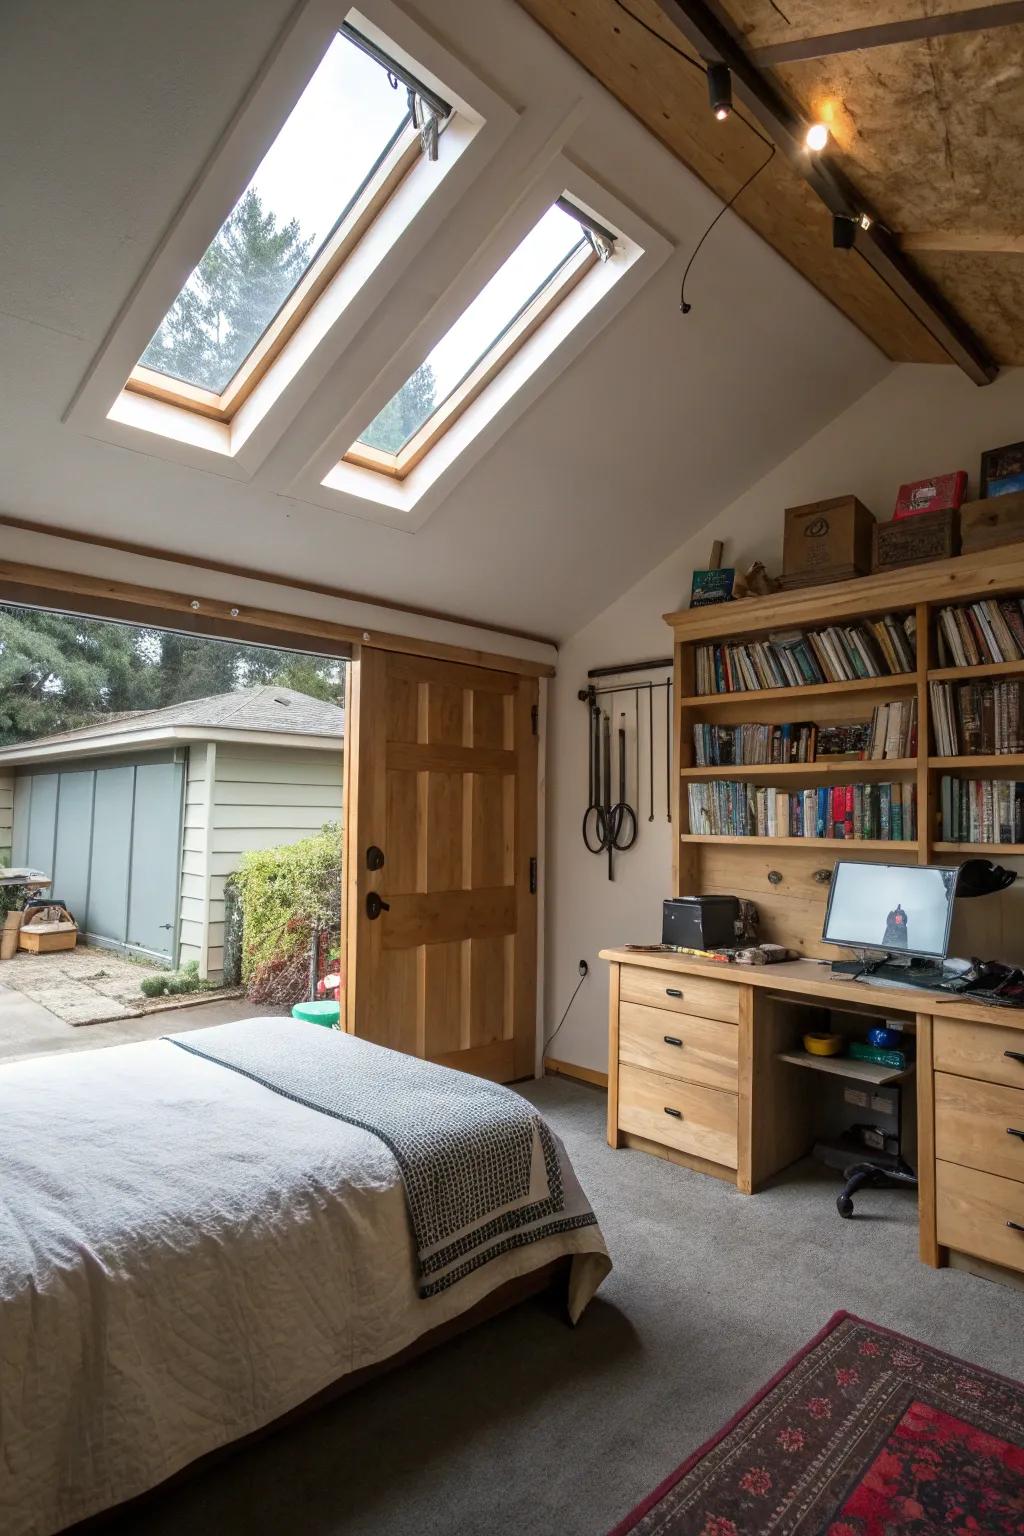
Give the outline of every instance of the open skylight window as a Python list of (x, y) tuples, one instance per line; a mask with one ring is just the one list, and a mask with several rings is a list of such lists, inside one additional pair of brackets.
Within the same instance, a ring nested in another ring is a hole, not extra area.
[(438, 128), (451, 109), (348, 26), (337, 34), (245, 190), (178, 295), (132, 373), (128, 388), (226, 421), (262, 375), (424, 148), (434, 158)]
[(402, 479), (469, 405), (594, 263), (611, 255), (615, 238), (592, 222), (564, 196), (548, 209), (420, 365), (360, 435), (345, 456), (345, 461)]

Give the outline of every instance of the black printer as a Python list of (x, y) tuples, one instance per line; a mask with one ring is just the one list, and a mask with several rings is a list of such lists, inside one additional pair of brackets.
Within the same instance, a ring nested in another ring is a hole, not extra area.
[(671, 898), (664, 901), (662, 939), (664, 945), (680, 948), (704, 950), (735, 947), (739, 942), (736, 927), (739, 916), (739, 901), (737, 897), (724, 895), (701, 895)]

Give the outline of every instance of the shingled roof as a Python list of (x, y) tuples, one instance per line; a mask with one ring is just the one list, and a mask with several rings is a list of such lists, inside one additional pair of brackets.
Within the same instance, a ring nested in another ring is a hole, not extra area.
[(175, 729), (252, 732), (341, 738), (344, 733), (344, 709), (284, 686), (261, 685), (149, 710), (119, 712), (102, 717), (90, 725), (20, 743), (5, 750), (22, 752), (27, 748), (46, 748), (63, 743), (91, 742), (109, 738), (113, 746), (120, 735)]

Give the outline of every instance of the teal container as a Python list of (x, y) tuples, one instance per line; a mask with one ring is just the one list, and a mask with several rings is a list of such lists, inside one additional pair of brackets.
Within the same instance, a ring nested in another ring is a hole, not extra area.
[(340, 1006), (338, 1001), (311, 1001), (299, 1003), (293, 1006), (291, 1013), (292, 1017), (328, 1028), (338, 1028), (340, 1017)]

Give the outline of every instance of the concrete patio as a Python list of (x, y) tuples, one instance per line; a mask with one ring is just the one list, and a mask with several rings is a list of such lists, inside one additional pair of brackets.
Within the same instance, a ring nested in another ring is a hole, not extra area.
[(168, 1033), (207, 1027), (244, 1018), (274, 1015), (282, 1010), (253, 1005), (244, 998), (213, 999), (148, 1013), (142, 1017), (119, 1018), (91, 1025), (73, 1025), (58, 1017), (39, 1003), (0, 983), (0, 1064), (39, 1055), (48, 1055), (64, 1051), (87, 1050), (155, 1038)]

